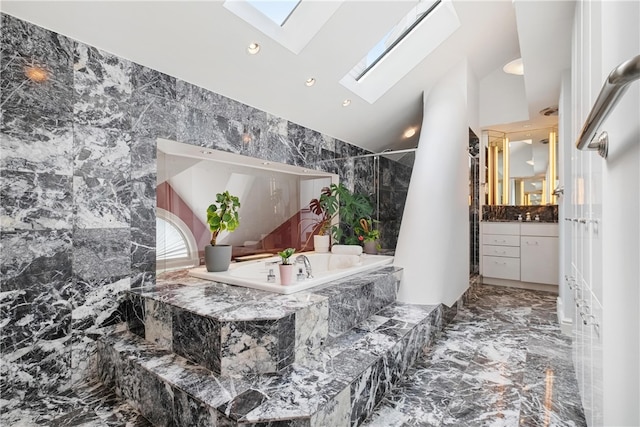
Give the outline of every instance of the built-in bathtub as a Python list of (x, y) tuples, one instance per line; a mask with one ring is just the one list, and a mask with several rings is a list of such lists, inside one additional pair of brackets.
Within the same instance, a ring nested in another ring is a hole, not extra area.
[[(329, 282), (355, 274), (373, 270), (393, 263), (393, 256), (362, 254), (364, 255), (341, 255), (326, 253), (318, 253), (308, 252), (303, 254), (308, 257), (312, 267), (313, 278), (306, 278), (301, 281), (295, 281), (290, 285), (280, 285), (278, 263), (281, 258), (275, 257), (237, 263), (232, 263), (228, 271), (222, 272), (208, 272), (204, 266), (190, 270), (189, 275), (208, 280), (283, 294), (289, 294), (310, 289)], [(266, 280), (270, 270), (276, 275), (275, 283), (270, 283)], [(296, 264), (296, 274), (300, 268), (305, 273), (304, 264)], [(292, 258), (292, 262), (297, 256), (296, 253)]]

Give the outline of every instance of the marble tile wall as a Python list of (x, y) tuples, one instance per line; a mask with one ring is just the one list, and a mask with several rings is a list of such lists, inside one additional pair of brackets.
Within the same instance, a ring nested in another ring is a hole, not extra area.
[[(13, 406), (36, 402), (45, 395), (69, 389), (74, 384), (95, 375), (95, 338), (102, 326), (121, 322), (127, 308), (120, 291), (155, 281), (156, 138), (164, 138), (264, 159), (336, 172), (349, 187), (375, 194), (368, 161), (319, 162), (364, 153), (362, 149), (193, 85), (2, 13), (1, 53), (0, 188), (0, 214), (2, 257), (0, 264), (0, 314), (3, 331), (0, 343), (3, 405)], [(382, 182), (380, 212), (385, 247), (394, 247), (411, 169), (405, 166), (391, 162), (381, 166)], [(40, 84), (25, 78), (25, 67), (38, 66), (46, 71), (48, 78)], [(245, 128), (251, 136), (250, 143), (243, 143)]]

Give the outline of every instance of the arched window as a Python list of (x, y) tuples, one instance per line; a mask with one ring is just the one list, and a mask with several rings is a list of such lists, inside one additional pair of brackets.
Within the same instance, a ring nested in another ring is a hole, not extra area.
[(156, 256), (157, 270), (165, 270), (198, 266), (199, 262), (196, 241), (187, 225), (176, 215), (161, 208), (157, 208), (156, 221)]

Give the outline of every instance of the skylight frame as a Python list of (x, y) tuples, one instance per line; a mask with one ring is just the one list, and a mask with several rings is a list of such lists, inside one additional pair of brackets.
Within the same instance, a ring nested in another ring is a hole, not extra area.
[[(278, 1), (272, 0), (268, 1), (250, 0), (246, 0), (246, 2), (273, 22), (280, 27), (284, 26), (294, 12), (298, 7), (301, 4), (302, 0), (284, 0)], [(284, 3), (295, 3), (289, 10), (286, 16), (282, 19), (274, 20), (274, 15), (267, 10), (261, 7), (260, 5), (267, 5), (277, 3), (281, 4)]]
[[(396, 38), (392, 44), (388, 47), (369, 65), (359, 74), (355, 77), (355, 81), (358, 82), (368, 73), (381, 61), (402, 41), (428, 16), (442, 3), (442, 0), (436, 0), (425, 12), (408, 27)], [(367, 55), (381, 42), (385, 40), (384, 36), (367, 54)], [(384, 35), (386, 36), (396, 27), (393, 27)]]

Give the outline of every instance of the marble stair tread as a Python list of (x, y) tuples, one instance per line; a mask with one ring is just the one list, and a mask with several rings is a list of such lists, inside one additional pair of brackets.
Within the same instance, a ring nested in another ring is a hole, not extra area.
[[(240, 377), (218, 376), (208, 370), (126, 331), (106, 337), (101, 341), (100, 350), (102, 376), (106, 382), (115, 382), (118, 390), (129, 400), (135, 399), (135, 393), (127, 390), (144, 381), (123, 374), (123, 369), (131, 364), (137, 365), (141, 376), (154, 375), (165, 387), (174, 390), (174, 400), (186, 393), (194, 409), (203, 414), (212, 414), (230, 425), (248, 425), (279, 421), (301, 422), (305, 425), (354, 425), (362, 421), (415, 360), (438, 328), (440, 313), (437, 306), (418, 306), (394, 303), (316, 351), (275, 373), (247, 375)], [(175, 410), (171, 416), (180, 426), (191, 419), (174, 418), (188, 416), (182, 411)], [(143, 404), (133, 405), (145, 414)], [(177, 403), (166, 402), (165, 406), (175, 408)]]

